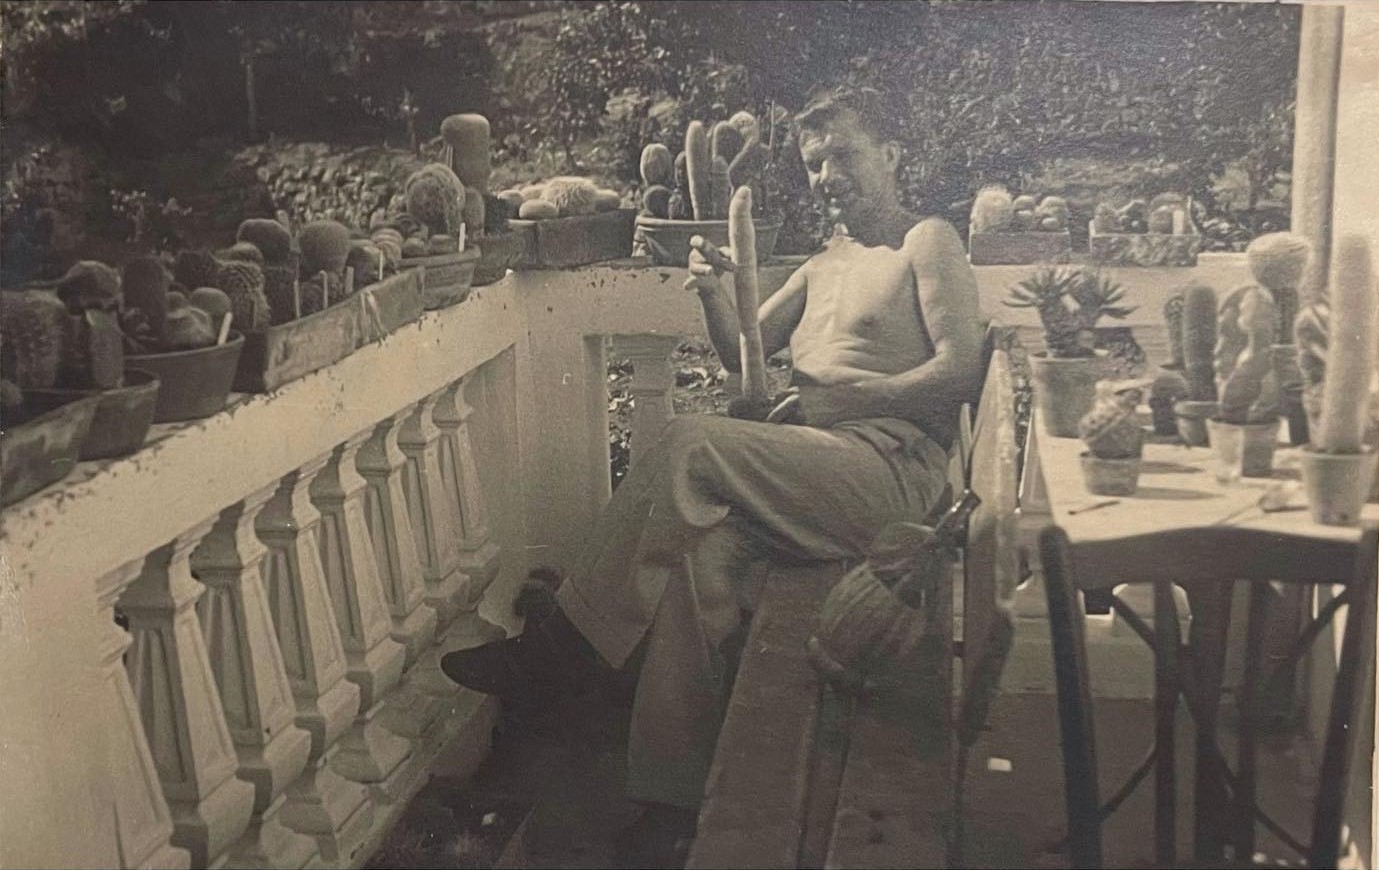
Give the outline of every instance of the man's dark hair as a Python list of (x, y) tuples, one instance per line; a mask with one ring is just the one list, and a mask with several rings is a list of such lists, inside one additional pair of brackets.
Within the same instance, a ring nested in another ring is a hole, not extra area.
[(807, 104), (794, 118), (797, 127), (802, 131), (818, 131), (846, 112), (851, 112), (857, 119), (862, 130), (878, 143), (896, 141), (898, 137), (892, 118), (892, 107), (888, 105), (880, 91), (870, 88), (848, 86), (844, 85), (825, 89), (812, 94)]

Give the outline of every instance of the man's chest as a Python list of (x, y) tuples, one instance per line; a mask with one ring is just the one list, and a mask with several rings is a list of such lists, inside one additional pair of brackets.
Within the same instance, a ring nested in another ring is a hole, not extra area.
[(822, 254), (809, 275), (805, 308), (801, 326), (828, 332), (864, 336), (876, 336), (897, 331), (907, 334), (922, 326), (913, 274), (908, 261), (901, 252), (884, 248), (874, 249), (855, 248), (850, 250), (831, 250)]

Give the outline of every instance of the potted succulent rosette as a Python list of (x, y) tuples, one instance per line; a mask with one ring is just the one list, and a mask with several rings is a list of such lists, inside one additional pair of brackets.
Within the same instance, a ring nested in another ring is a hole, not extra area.
[(1149, 381), (1138, 380), (1124, 382), (1102, 381), (1097, 384), (1097, 395), (1094, 406), (1078, 423), (1079, 434), (1088, 449), (1080, 456), (1086, 489), (1096, 495), (1132, 495), (1137, 489), (1145, 433), (1138, 420), (1137, 410)]
[(1049, 267), (1041, 269), (1012, 288), (1005, 305), (1014, 308), (1032, 308), (1037, 312), (1045, 333), (1046, 351), (1030, 354), (1030, 360), (1038, 411), (1049, 434), (1058, 437), (1077, 437), (1079, 421), (1091, 408), (1096, 397), (1096, 384), (1104, 372), (1106, 352), (1096, 350), (1095, 324), (1104, 316), (1122, 320), (1136, 309), (1121, 304), (1123, 291), (1111, 278), (1087, 270)]

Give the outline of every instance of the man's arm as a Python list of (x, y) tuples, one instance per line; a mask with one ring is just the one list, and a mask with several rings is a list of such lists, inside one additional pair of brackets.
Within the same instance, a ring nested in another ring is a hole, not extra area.
[[(689, 259), (690, 278), (686, 282), (686, 288), (695, 290), (701, 301), (709, 338), (723, 365), (729, 372), (738, 373), (742, 371), (740, 356), (740, 328), (735, 304), (721, 279), (722, 273), (714, 269), (697, 250), (692, 250)], [(761, 304), (758, 316), (765, 356), (769, 357), (786, 347), (804, 309), (806, 280), (805, 266), (801, 266), (787, 280), (784, 285)]]
[(944, 430), (952, 429), (954, 411), (964, 401), (974, 401), (983, 374), (980, 370), (982, 335), (976, 280), (959, 237), (949, 222), (930, 217), (908, 232), (905, 242), (922, 314), (935, 349), (935, 356), (921, 366), (897, 374), (870, 378), (847, 386), (801, 387), (801, 406), (807, 423), (823, 426), (850, 419), (888, 416), (914, 420)]

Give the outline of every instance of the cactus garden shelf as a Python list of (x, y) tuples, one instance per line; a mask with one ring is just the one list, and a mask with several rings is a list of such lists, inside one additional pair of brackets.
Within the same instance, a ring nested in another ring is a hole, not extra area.
[(525, 254), (520, 261), (522, 267), (535, 269), (566, 268), (629, 257), (632, 252), (634, 222), (636, 209), (620, 209), (595, 214), (536, 220), (513, 219), (508, 224), (525, 239)]

